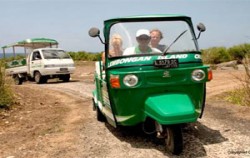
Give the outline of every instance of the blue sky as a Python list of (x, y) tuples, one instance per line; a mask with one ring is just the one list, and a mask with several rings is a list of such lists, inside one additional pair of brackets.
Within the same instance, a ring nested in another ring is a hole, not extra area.
[(103, 21), (110, 18), (132, 15), (157, 14), (183, 14), (192, 17), (194, 26), (202, 21), (207, 27), (207, 31), (203, 33), (199, 41), (200, 48), (207, 48), (217, 46), (222, 46), (229, 47), (243, 43), (250, 43), (250, 0), (0, 0), (0, 47), (15, 42), (29, 38), (46, 37), (56, 39), (60, 43), (60, 47), (68, 51), (79, 51), (98, 52), (103, 51), (103, 47), (97, 38), (90, 38), (88, 35), (89, 28), (93, 26), (100, 28), (101, 31), (103, 27)]

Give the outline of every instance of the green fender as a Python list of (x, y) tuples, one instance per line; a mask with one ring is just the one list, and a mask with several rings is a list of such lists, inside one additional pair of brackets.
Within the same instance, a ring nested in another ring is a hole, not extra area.
[(145, 114), (155, 120), (164, 125), (175, 124), (191, 122), (195, 122), (198, 118), (198, 114), (196, 113), (195, 108), (190, 98), (187, 94), (164, 94), (162, 95), (152, 96), (145, 100)]

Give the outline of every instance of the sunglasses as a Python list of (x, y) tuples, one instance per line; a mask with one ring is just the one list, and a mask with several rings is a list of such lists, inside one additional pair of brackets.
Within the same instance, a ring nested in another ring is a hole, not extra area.
[(137, 39), (141, 41), (143, 40), (146, 41), (152, 39), (149, 37), (138, 37)]

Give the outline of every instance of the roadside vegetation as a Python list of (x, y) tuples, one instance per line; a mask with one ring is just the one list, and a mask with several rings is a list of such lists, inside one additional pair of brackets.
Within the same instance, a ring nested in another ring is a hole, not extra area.
[(235, 46), (229, 48), (221, 47), (215, 47), (204, 50), (202, 52), (203, 61), (207, 64), (210, 64), (212, 68), (216, 68), (216, 64), (220, 64), (220, 63), (232, 61), (236, 61), (235, 63), (244, 65), (243, 66), (245, 71), (245, 75), (243, 76), (235, 76), (235, 77), (241, 84), (241, 86), (233, 91), (228, 93), (226, 99), (232, 103), (244, 106), (250, 106), (250, 68), (249, 70), (250, 64), (250, 44), (243, 44)]
[(249, 70), (250, 64), (250, 55), (248, 54), (242, 59), (242, 63), (244, 67), (245, 73), (246, 71), (245, 76), (235, 76), (236, 79), (240, 81), (241, 85), (241, 87), (237, 88), (233, 91), (229, 92), (227, 98), (225, 98), (229, 101), (238, 105), (246, 106), (250, 106), (250, 68)]
[(250, 51), (250, 44), (241, 44), (229, 48), (223, 47), (214, 47), (202, 50), (202, 54), (203, 62), (207, 63), (205, 64), (209, 64), (213, 65), (225, 62), (228, 62), (233, 60), (237, 61), (238, 64), (241, 64), (246, 56), (250, 54), (249, 49)]
[(80, 52), (68, 52), (73, 59), (73, 60), (78, 61), (82, 60), (85, 61), (98, 61), (101, 57), (101, 53), (90, 53), (82, 51), (78, 51)]
[(3, 60), (0, 60), (0, 108), (8, 108), (13, 102), (13, 93), (10, 87), (9, 81), (7, 79), (6, 81), (5, 72), (4, 64)]

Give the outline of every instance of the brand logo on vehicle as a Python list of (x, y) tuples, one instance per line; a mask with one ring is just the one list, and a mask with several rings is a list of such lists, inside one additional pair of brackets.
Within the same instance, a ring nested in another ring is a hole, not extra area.
[(163, 56), (159, 56), (158, 59), (184, 59), (188, 57), (188, 54), (177, 54), (177, 55)]
[(133, 57), (121, 59), (116, 60), (109, 63), (108, 67), (115, 66), (113, 65), (123, 64), (136, 62), (145, 61), (150, 61), (152, 57), (147, 57), (149, 56), (145, 57)]
[(172, 76), (170, 74), (169, 71), (164, 71), (163, 74), (163, 78), (167, 78)]
[[(108, 62), (108, 67), (116, 66), (116, 65), (132, 63), (139, 62), (144, 62), (154, 60), (156, 59), (151, 56), (146, 56), (142, 57), (131, 57), (120, 59), (115, 60), (110, 62), (109, 64)], [(173, 55), (162, 56), (158, 56), (157, 59), (185, 59), (189, 57), (191, 55), (187, 54), (171, 54)], [(196, 59), (201, 59), (201, 55), (200, 54), (196, 54), (192, 57)]]

